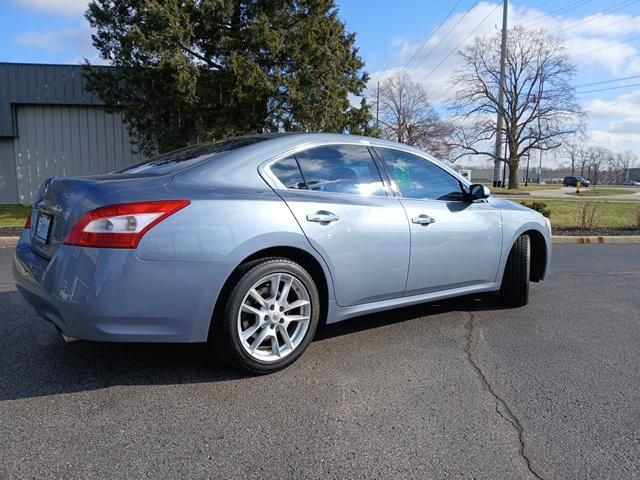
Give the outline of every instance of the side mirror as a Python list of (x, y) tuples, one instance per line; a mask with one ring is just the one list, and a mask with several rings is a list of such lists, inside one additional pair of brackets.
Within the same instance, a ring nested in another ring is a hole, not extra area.
[(470, 187), (470, 192), (469, 196), (471, 201), (479, 200), (489, 198), (490, 194), (489, 188), (481, 184), (471, 184)]

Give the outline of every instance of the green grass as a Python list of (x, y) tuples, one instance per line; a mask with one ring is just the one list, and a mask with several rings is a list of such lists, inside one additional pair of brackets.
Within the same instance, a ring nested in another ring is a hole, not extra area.
[(28, 215), (32, 207), (19, 205), (0, 205), (0, 227), (23, 227)]
[[(632, 194), (636, 192), (630, 189), (618, 188), (581, 188), (579, 196), (596, 196), (615, 195), (619, 195)], [(576, 192), (569, 192), (568, 195), (573, 195), (577, 196)]]
[(498, 195), (529, 194), (529, 192), (539, 190), (546, 190), (557, 189), (559, 190), (562, 186), (559, 184), (544, 184), (546, 185), (531, 184), (527, 186), (524, 186), (524, 183), (520, 183), (518, 189), (497, 188), (490, 185), (486, 185), (490, 188), (491, 192)]
[[(636, 218), (636, 209), (640, 207), (640, 202), (604, 201), (596, 201), (599, 205), (596, 227), (603, 228), (630, 228), (637, 227)], [(578, 211), (579, 205), (583, 202), (576, 200), (555, 200), (539, 199), (551, 209), (551, 216), (550, 218), (553, 228), (564, 228), (579, 227), (578, 220)]]

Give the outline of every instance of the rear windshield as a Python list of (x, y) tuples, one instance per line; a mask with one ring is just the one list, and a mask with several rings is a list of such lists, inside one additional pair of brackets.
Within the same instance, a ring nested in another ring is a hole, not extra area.
[(248, 136), (234, 138), (196, 145), (169, 152), (156, 157), (124, 168), (113, 172), (113, 174), (163, 174), (172, 173), (197, 163), (209, 157), (234, 150), (268, 139), (270, 137), (264, 136)]

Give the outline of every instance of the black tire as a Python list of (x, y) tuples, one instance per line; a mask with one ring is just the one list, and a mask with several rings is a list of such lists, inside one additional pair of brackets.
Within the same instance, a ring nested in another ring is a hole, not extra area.
[(510, 307), (520, 307), (524, 306), (528, 303), (529, 291), (530, 265), (530, 240), (528, 235), (522, 235), (516, 241), (509, 254), (505, 268), (500, 291), (501, 300), (504, 305)]
[[(314, 337), (320, 317), (320, 301), (317, 287), (310, 274), (298, 264), (288, 259), (273, 257), (250, 262), (244, 265), (237, 271), (233, 279), (233, 283), (222, 307), (217, 309), (218, 315), (214, 315), (209, 341), (218, 357), (226, 363), (238, 370), (255, 374), (268, 374), (282, 369), (288, 366), (300, 357)], [(309, 322), (306, 333), (298, 346), (280, 360), (272, 362), (266, 362), (255, 359), (242, 347), (238, 332), (238, 314), (245, 296), (254, 284), (267, 275), (276, 273), (284, 273), (292, 275), (302, 283), (308, 292), (311, 305)]]

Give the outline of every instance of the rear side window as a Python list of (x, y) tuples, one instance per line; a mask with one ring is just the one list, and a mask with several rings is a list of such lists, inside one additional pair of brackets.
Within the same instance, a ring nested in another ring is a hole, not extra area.
[(311, 148), (296, 154), (296, 158), (301, 169), (306, 185), (310, 190), (326, 192), (355, 194), (369, 196), (385, 196), (386, 194), (380, 174), (370, 153), (366, 147), (354, 145), (336, 145)]
[(462, 188), (458, 179), (433, 163), (418, 156), (403, 151), (381, 148), (376, 150), (382, 154), (384, 161), (389, 168), (393, 178), (403, 197), (414, 199), (441, 200), (463, 200)]
[(271, 171), (286, 188), (293, 189), (305, 189), (306, 187), (305, 183), (295, 157), (291, 156), (278, 161), (271, 165)]

